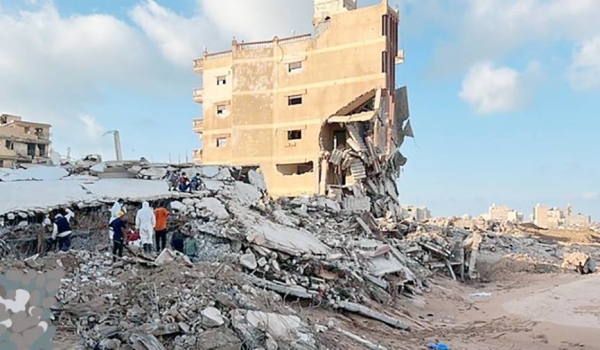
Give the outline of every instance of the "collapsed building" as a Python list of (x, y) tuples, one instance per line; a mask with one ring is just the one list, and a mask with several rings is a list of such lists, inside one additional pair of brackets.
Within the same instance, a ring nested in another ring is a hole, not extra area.
[(354, 0), (314, 0), (313, 34), (248, 43), (233, 40), (231, 50), (213, 53), (205, 52), (203, 57), (194, 61), (195, 72), (202, 75), (204, 87), (193, 91), (194, 100), (203, 106), (203, 118), (194, 120), (194, 131), (201, 135), (202, 149), (195, 151), (195, 162), (205, 165), (258, 166), (263, 173), (271, 196), (328, 195), (346, 198), (347, 209), (370, 209), (376, 217), (397, 216), (398, 192), (395, 182), (406, 159), (398, 150), (406, 136), (414, 136), (410, 125), (406, 86), (396, 90), (395, 65), (403, 63), (404, 53), (398, 46), (399, 11), (391, 8), (387, 0), (373, 6), (359, 8)]

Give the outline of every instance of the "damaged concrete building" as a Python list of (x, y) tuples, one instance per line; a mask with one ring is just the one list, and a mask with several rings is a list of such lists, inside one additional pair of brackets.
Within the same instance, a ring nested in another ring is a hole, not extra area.
[(409, 119), (406, 87), (396, 89), (395, 65), (403, 63), (404, 53), (398, 46), (399, 11), (390, 7), (387, 0), (373, 6), (359, 8), (354, 0), (314, 0), (313, 34), (248, 43), (233, 40), (231, 50), (214, 53), (205, 52), (203, 57), (194, 61), (195, 72), (202, 75), (204, 87), (193, 91), (194, 100), (203, 105), (203, 118), (194, 120), (194, 131), (201, 135), (202, 149), (194, 152), (194, 162), (205, 165), (258, 166), (264, 174), (270, 196), (320, 195), (344, 195), (348, 208), (365, 209), (370, 208), (379, 216), (398, 211), (396, 180), (406, 159), (398, 150), (406, 136), (413, 137)]
[(12, 167), (17, 164), (26, 163), (46, 163), (50, 162), (49, 154), (51, 145), (50, 136), (50, 130), (51, 126), (47, 124), (25, 121), (19, 116), (7, 114), (2, 114), (0, 117), (0, 168), (5, 167)]

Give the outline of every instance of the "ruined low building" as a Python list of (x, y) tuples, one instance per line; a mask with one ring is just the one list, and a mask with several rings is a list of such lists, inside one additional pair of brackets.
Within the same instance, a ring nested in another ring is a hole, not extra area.
[(313, 34), (248, 43), (233, 40), (231, 50), (214, 53), (205, 52), (203, 57), (194, 62), (195, 71), (203, 76), (204, 87), (193, 91), (194, 100), (203, 105), (203, 117), (193, 121), (194, 131), (201, 135), (202, 149), (194, 152), (194, 161), (206, 165), (257, 166), (264, 172), (270, 196), (289, 196), (309, 194), (351, 194), (347, 207), (356, 208), (372, 206), (381, 214), (397, 209), (397, 190), (395, 182), (406, 159), (397, 151), (406, 136), (411, 137), (406, 88), (396, 89), (395, 66), (403, 62), (404, 52), (398, 48), (398, 33), (399, 13), (384, 0), (377, 5), (361, 8), (353, 0), (314, 0)]
[(7, 114), (2, 114), (0, 117), (0, 167), (11, 167), (17, 164), (24, 163), (48, 163), (51, 143), (50, 138), (50, 130), (51, 126), (47, 124), (25, 121), (21, 117)]
[(402, 214), (402, 218), (411, 220), (416, 221), (425, 221), (432, 218), (431, 212), (428, 207), (422, 206), (403, 205), (401, 208)]

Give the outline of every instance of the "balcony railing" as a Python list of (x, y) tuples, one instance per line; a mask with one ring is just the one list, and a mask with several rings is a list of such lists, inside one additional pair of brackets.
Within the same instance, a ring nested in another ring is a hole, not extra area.
[(218, 59), (232, 56), (232, 51), (230, 50), (226, 51), (224, 51), (206, 54), (205, 57), (207, 60), (214, 59)]
[(203, 133), (203, 119), (194, 119), (193, 122), (193, 129), (195, 133), (199, 133), (199, 134)]
[(405, 54), (403, 49), (399, 49), (396, 56), (395, 60), (395, 64), (400, 64), (404, 63), (405, 55)]
[(202, 88), (198, 88), (193, 90), (193, 97), (195, 102), (199, 103), (203, 103), (203, 90)]
[(199, 58), (201, 59), (195, 59), (193, 62), (194, 69), (196, 72), (200, 72), (203, 71), (204, 67), (204, 58)]

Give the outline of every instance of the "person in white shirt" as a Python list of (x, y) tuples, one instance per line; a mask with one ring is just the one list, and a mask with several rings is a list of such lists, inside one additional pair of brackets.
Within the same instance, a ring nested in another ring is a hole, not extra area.
[(150, 252), (153, 243), (154, 235), (154, 228), (156, 225), (156, 218), (154, 212), (147, 201), (144, 201), (142, 205), (142, 209), (139, 210), (136, 215), (136, 228), (139, 232), (142, 245), (145, 252)]

